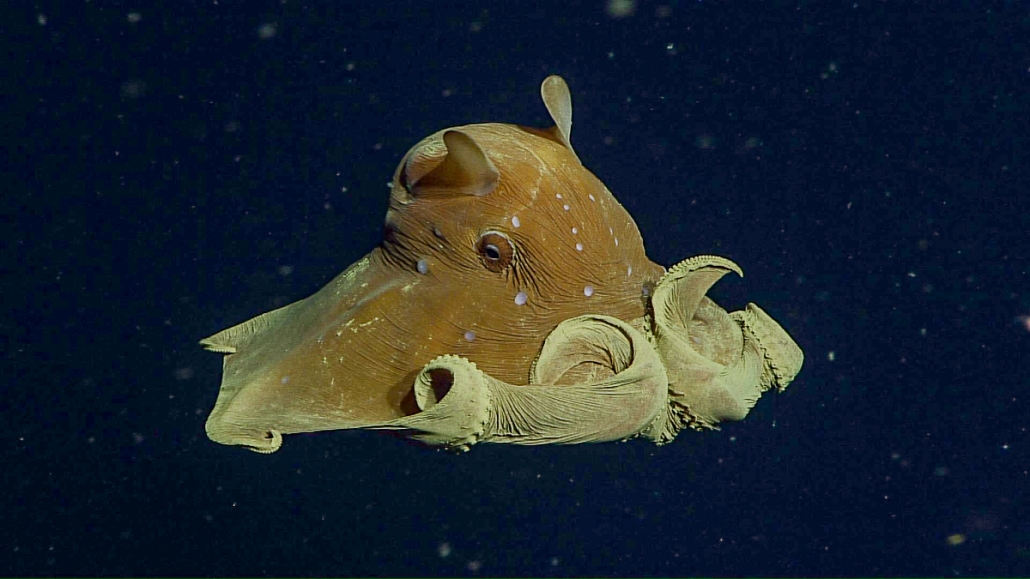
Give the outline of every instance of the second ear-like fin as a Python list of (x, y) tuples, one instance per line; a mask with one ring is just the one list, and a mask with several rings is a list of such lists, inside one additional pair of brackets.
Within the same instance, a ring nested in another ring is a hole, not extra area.
[(544, 80), (541, 86), (541, 95), (545, 105), (555, 125), (553, 130), (558, 140), (562, 143), (578, 158), (571, 144), (572, 108), (570, 89), (562, 77), (555, 75), (551, 75)]

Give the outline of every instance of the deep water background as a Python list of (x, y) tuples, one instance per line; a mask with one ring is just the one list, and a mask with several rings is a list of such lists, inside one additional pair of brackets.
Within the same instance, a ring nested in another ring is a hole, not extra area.
[[(15, 2), (0, 9), (3, 116), (2, 270), (3, 418), (0, 575), (642, 575), (1027, 575), (1030, 571), (1028, 380), (1030, 342), (1028, 138), (1030, 111), (1030, 6), (1021, 2), (856, 2), (423, 3), (379, 2)], [(199, 338), (311, 293), (378, 244), (391, 172), (412, 143), (445, 126), (490, 121), (546, 126), (538, 84), (552, 72), (572, 86), (576, 152), (636, 218), (652, 260), (668, 265), (691, 255), (716, 252), (742, 265), (747, 277), (720, 281), (712, 295), (729, 310), (754, 300), (781, 322), (808, 354), (803, 371), (783, 395), (766, 395), (746, 420), (707, 434), (686, 432), (665, 448), (642, 443), (535, 448), (480, 446), (461, 457), (423, 449), (374, 433), (343, 432), (288, 436), (280, 453), (265, 456), (208, 442), (203, 427), (220, 381), (220, 358), (197, 347)]]

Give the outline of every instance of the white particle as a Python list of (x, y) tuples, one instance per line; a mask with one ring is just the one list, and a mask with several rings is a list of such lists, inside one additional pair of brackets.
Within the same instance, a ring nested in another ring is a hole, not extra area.
[(564, 204), (563, 207), (565, 211), (569, 211), (570, 210), (570, 206), (568, 204)]
[(613, 229), (610, 226), (609, 231), (611, 235), (614, 235)]
[(592, 296), (594, 292), (594, 288), (590, 285), (586, 285), (583, 290), (586, 297), (588, 297)]
[(513, 227), (518, 228), (520, 227), (521, 223), (518, 217), (517, 216), (513, 216), (511, 220)]
[(528, 297), (525, 292), (519, 291), (515, 297), (515, 304), (520, 306), (526, 304)]
[(424, 259), (422, 259), (417, 262), (416, 268), (419, 273), (424, 275), (428, 273), (428, 262)]
[(595, 197), (591, 194), (588, 195), (588, 196), (591, 201), (596, 201)]
[(577, 234), (578, 232), (578, 228), (574, 227), (571, 230), (572, 234)]
[(278, 23), (264, 23), (259, 26), (257, 30), (257, 34), (261, 39), (266, 40), (273, 38), (277, 35), (278, 31)]
[(577, 243), (576, 246), (575, 245), (577, 251), (583, 251), (583, 244), (581, 243)]
[(471, 342), (475, 340), (476, 335), (474, 331), (470, 330), (469, 330), (464, 333), (464, 339), (469, 342)]
[(614, 241), (615, 242), (615, 246), (618, 247), (619, 243), (617, 236)]
[(631, 265), (627, 267), (627, 276), (631, 276), (632, 274), (633, 269)]
[(558, 193), (555, 195), (557, 199), (561, 199), (563, 198), (561, 194), (559, 193)]

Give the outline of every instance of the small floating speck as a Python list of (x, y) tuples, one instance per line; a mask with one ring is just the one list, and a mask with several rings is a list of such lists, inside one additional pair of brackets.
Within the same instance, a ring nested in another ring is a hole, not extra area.
[(627, 267), (627, 276), (632, 276), (633, 269), (631, 265)]
[(592, 201), (596, 201), (595, 197), (592, 194), (588, 194), (589, 199)]
[(578, 229), (577, 227), (573, 227), (571, 230), (572, 234), (576, 234), (578, 233)]
[(511, 220), (513, 227), (518, 228), (520, 227), (521, 223), (518, 217), (517, 216), (513, 216)]
[(556, 195), (555, 195), (557, 199), (561, 199), (563, 198), (561, 194), (560, 193), (556, 193)]
[(422, 259), (417, 262), (416, 268), (419, 273), (423, 275), (428, 274), (428, 262), (424, 259)]
[(594, 291), (594, 289), (592, 285), (586, 285), (583, 290), (586, 297), (589, 297), (593, 295)]
[(528, 297), (526, 293), (520, 290), (516, 295), (514, 300), (515, 304), (520, 306), (526, 304)]
[(577, 251), (583, 251), (583, 247), (584, 247), (582, 243), (576, 243), (575, 247)]
[(566, 204), (562, 206), (566, 212), (570, 210), (570, 205)]
[(278, 23), (263, 23), (258, 27), (257, 32), (258, 37), (263, 40), (267, 40), (273, 38), (277, 35), (278, 31)]
[(469, 330), (464, 333), (464, 339), (469, 342), (471, 342), (475, 340), (476, 335), (474, 331), (470, 330)]
[(618, 247), (619, 243), (619, 241), (617, 237), (616, 237), (614, 241), (616, 247)]

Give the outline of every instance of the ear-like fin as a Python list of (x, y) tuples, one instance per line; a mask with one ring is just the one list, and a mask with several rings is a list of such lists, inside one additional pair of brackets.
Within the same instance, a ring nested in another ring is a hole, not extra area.
[(554, 130), (557, 137), (575, 156), (576, 154), (571, 144), (572, 108), (570, 89), (562, 77), (555, 75), (551, 75), (544, 80), (541, 86), (541, 95), (545, 105), (555, 125)]
[(409, 185), (411, 192), (416, 196), (465, 194), (479, 196), (484, 196), (495, 190), (500, 174), (480, 146), (469, 136), (459, 131), (451, 130), (445, 132), (442, 137), (447, 150), (444, 161)]

